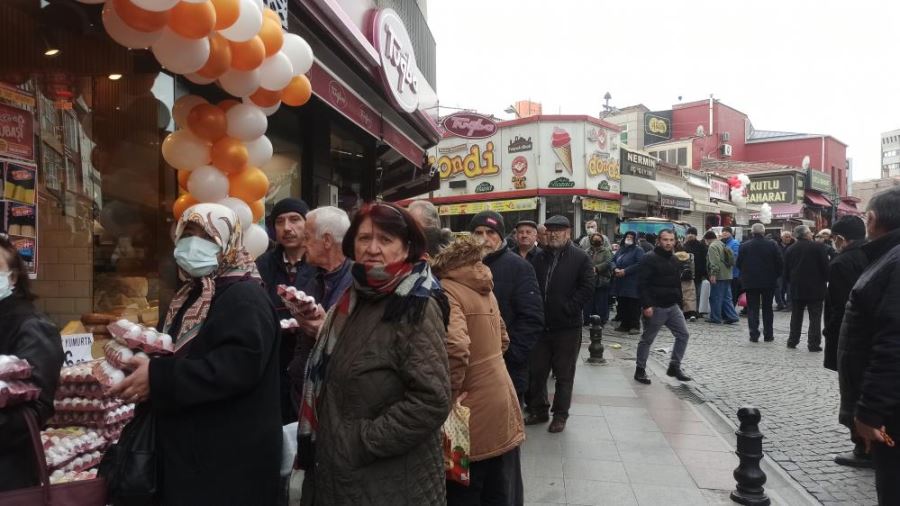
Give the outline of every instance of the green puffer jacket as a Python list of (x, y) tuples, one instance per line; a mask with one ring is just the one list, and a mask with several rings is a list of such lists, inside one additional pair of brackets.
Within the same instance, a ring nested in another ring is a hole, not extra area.
[(599, 288), (610, 286), (611, 280), (611, 263), (613, 256), (611, 249), (607, 243), (599, 247), (591, 246), (588, 252), (595, 270), (596, 280), (595, 286)]
[(725, 250), (728, 246), (724, 244), (721, 240), (715, 240), (709, 247), (707, 256), (708, 274), (711, 277), (716, 277), (716, 281), (730, 281), (733, 277), (733, 270), (731, 266), (727, 266), (725, 262), (726, 254)]

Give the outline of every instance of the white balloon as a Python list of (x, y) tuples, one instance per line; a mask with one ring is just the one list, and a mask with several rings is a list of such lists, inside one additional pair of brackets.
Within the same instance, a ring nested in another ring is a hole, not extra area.
[(290, 60), (283, 52), (279, 52), (265, 59), (259, 68), (260, 72), (260, 86), (268, 90), (276, 91), (285, 88), (290, 82), (293, 76), (293, 68)]
[(127, 25), (119, 16), (115, 10), (113, 1), (106, 3), (102, 11), (102, 22), (108, 35), (117, 43), (128, 48), (135, 49), (144, 49), (149, 47), (153, 44), (161, 37), (163, 30), (159, 30), (154, 32), (142, 32), (134, 29)]
[(160, 12), (168, 10), (175, 6), (180, 0), (130, 0), (136, 6), (149, 11)]
[(161, 65), (173, 72), (179, 74), (186, 74), (195, 72), (201, 69), (209, 58), (210, 46), (208, 38), (190, 39), (183, 37), (167, 27), (163, 29), (161, 37), (153, 44), (151, 48), (154, 55)]
[(208, 103), (207, 100), (199, 96), (189, 94), (178, 98), (173, 105), (172, 112), (172, 116), (175, 122), (176, 126), (182, 128), (186, 127), (186, 120), (189, 113), (196, 105)]
[(219, 34), (229, 40), (236, 42), (244, 42), (253, 38), (259, 31), (262, 26), (263, 16), (259, 5), (252, 0), (241, 0), (240, 5), (240, 12), (237, 21), (229, 27), (219, 31)]
[(243, 237), (243, 243), (244, 247), (248, 252), (252, 258), (256, 258), (263, 254), (267, 250), (269, 242), (269, 238), (264, 228), (254, 224), (245, 231)]
[(169, 165), (178, 169), (192, 171), (211, 162), (210, 150), (212, 146), (207, 142), (200, 139), (195, 136), (187, 129), (181, 129), (167, 136), (163, 142), (161, 149), (163, 157)]
[(184, 74), (184, 77), (190, 81), (196, 84), (203, 85), (209, 84), (214, 82), (217, 80), (214, 78), (208, 78), (201, 75), (197, 73)]
[(231, 209), (237, 216), (241, 225), (242, 229), (246, 231), (253, 223), (253, 219), (252, 211), (248, 205), (241, 199), (233, 197), (228, 197), (217, 202)]
[(213, 203), (218, 202), (224, 199), (228, 196), (229, 186), (229, 181), (226, 175), (216, 168), (208, 165), (204, 165), (193, 170), (188, 178), (187, 187), (189, 193), (202, 203)]
[(233, 106), (226, 112), (227, 122), (227, 135), (244, 141), (248, 141), (256, 139), (265, 134), (268, 122), (264, 112), (257, 106), (244, 103)]
[(301, 36), (291, 33), (285, 33), (283, 45), (281, 51), (290, 59), (294, 75), (306, 74), (310, 69), (313, 63), (314, 59), (313, 51), (307, 42)]
[(248, 153), (248, 164), (253, 167), (257, 167), (261, 168), (270, 161), (273, 155), (273, 147), (271, 141), (264, 135), (256, 139), (245, 143)]
[(219, 77), (219, 84), (224, 91), (236, 97), (245, 97), (250, 95), (258, 89), (260, 80), (259, 68), (249, 71), (243, 71), (230, 69)]
[(280, 101), (275, 104), (275, 105), (268, 107), (262, 107), (260, 108), (266, 116), (270, 116), (277, 112), (281, 106), (282, 102)]
[(180, 0), (185, 3), (196, 4), (200, 4), (205, 3), (210, 0)]

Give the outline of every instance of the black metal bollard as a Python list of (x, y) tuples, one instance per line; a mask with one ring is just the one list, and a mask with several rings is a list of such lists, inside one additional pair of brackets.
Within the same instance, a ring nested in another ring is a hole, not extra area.
[(763, 457), (762, 448), (762, 441), (764, 437), (759, 430), (761, 415), (757, 408), (750, 406), (746, 406), (739, 409), (737, 415), (740, 422), (740, 428), (735, 433), (737, 437), (737, 448), (736, 453), (740, 460), (739, 466), (734, 470), (733, 475), (736, 481), (736, 489), (730, 494), (730, 498), (736, 503), (755, 506), (769, 506), (771, 502), (764, 492), (764, 487), (767, 477), (760, 467), (760, 461)]
[(605, 364), (606, 360), (603, 356), (604, 352), (604, 348), (602, 344), (602, 336), (603, 330), (601, 317), (597, 315), (591, 315), (590, 341), (589, 350), (590, 356), (587, 361), (589, 364)]

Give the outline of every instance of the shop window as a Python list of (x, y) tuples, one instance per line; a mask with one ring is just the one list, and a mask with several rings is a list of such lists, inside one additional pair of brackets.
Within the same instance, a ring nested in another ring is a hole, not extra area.
[(688, 165), (687, 156), (687, 147), (677, 148), (677, 165), (680, 166), (685, 167)]

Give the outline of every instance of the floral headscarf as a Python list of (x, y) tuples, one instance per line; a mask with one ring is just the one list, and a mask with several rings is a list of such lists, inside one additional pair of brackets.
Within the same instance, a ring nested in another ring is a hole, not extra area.
[(207, 315), (217, 287), (221, 287), (224, 283), (252, 279), (262, 282), (255, 263), (243, 245), (241, 225), (235, 213), (227, 207), (217, 204), (206, 203), (195, 205), (185, 210), (176, 226), (174, 237), (176, 242), (180, 239), (188, 223), (199, 224), (203, 229), (222, 250), (223, 254), (219, 267), (208, 275), (194, 280), (179, 268), (179, 274), (182, 279), (188, 281), (178, 291), (168, 309), (162, 331), (168, 333), (177, 315), (187, 301), (196, 283), (200, 283), (202, 290), (201, 294), (184, 312), (177, 334), (172, 336), (174, 341), (176, 354), (187, 349), (186, 345), (197, 335)]

